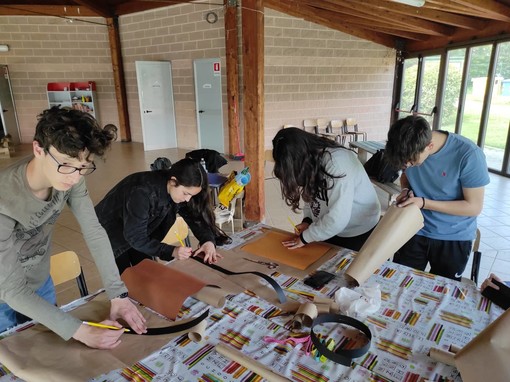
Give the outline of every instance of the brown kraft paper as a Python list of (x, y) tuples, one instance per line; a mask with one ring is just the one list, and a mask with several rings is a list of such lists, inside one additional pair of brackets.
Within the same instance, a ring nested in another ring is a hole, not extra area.
[(257, 256), (267, 258), (279, 263), (284, 264), (302, 270), (304, 270), (323, 256), (331, 247), (329, 244), (315, 242), (307, 244), (303, 247), (291, 250), (283, 246), (282, 242), (293, 238), (294, 234), (269, 231), (263, 236), (248, 243), (241, 247), (242, 250)]
[(423, 227), (423, 217), (420, 210), (415, 204), (404, 207), (399, 207), (392, 205), (387, 211), (348, 268), (345, 273), (354, 279), (360, 285), (366, 281), (375, 271)]
[(482, 381), (499, 382), (510, 382), (510, 308), (487, 327), (456, 353), (455, 358), (456, 367), (460, 371), (463, 382), (478, 382)]
[[(158, 350), (168, 343), (171, 339), (183, 334), (183, 332), (152, 336), (145, 336), (133, 334), (122, 334), (121, 343), (117, 348), (110, 350), (103, 350), (93, 349), (73, 339), (66, 341), (42, 325), (38, 324), (30, 328), (6, 338), (0, 340), (0, 358), (3, 364), (16, 376), (26, 381), (65, 382), (81, 382), (113, 370), (128, 367)], [(100, 322), (109, 316), (110, 304), (104, 292), (89, 302), (69, 313), (83, 321)], [(173, 323), (139, 306), (140, 310), (147, 321), (147, 327), (152, 328), (165, 327), (183, 323), (189, 320), (184, 320)], [(188, 331), (192, 333), (200, 333), (204, 328), (197, 328), (199, 324)], [(191, 339), (202, 337), (192, 334)]]

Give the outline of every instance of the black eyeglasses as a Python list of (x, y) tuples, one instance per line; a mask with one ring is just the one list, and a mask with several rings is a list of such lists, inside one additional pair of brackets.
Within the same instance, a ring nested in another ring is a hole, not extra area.
[(96, 170), (96, 167), (93, 163), (93, 167), (84, 167), (80, 168), (68, 165), (62, 164), (48, 151), (47, 152), (53, 160), (57, 163), (58, 166), (56, 171), (62, 174), (71, 174), (77, 171), (79, 172), (79, 174), (83, 176), (88, 175), (92, 173)]

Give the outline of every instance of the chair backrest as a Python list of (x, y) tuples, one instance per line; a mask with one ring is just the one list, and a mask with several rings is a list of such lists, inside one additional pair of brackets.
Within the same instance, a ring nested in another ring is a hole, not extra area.
[(317, 119), (307, 119), (303, 120), (303, 129), (306, 131), (310, 132), (317, 133), (318, 131)]
[(353, 132), (357, 132), (358, 130), (357, 120), (354, 118), (346, 118), (344, 121), (344, 130), (346, 133)]
[(337, 120), (332, 120), (330, 121), (330, 125), (333, 130), (338, 129), (339, 132), (341, 133), (345, 132), (343, 131), (344, 125), (342, 120), (335, 119)]
[(181, 239), (185, 244), (185, 245), (189, 247), (191, 246), (189, 236), (189, 228), (187, 224), (181, 216), (178, 216), (175, 222), (169, 230), (166, 235), (162, 241), (162, 243), (169, 244), (180, 244)]
[(319, 130), (327, 130), (329, 126), (330, 121), (328, 120), (330, 119), (322, 118), (318, 118), (317, 121), (317, 126)]
[(74, 251), (65, 251), (51, 256), (50, 261), (50, 274), (55, 286), (71, 280), (76, 279), (80, 291), (80, 295), (83, 297), (89, 294), (78, 256)]

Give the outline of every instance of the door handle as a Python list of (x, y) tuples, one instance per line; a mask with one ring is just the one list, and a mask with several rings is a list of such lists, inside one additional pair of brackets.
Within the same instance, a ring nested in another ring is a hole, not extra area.
[(202, 113), (204, 112), (204, 110), (200, 110), (197, 112)]
[(152, 110), (144, 110), (144, 113), (152, 113)]

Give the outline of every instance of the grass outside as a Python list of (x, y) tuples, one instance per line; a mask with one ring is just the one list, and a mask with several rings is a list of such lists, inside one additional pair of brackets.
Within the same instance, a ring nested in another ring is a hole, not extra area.
[[(490, 110), (487, 132), (485, 139), (485, 147), (504, 149), (506, 144), (510, 120), (510, 97), (493, 97)], [(483, 101), (467, 96), (466, 103), (461, 130), (461, 134), (476, 143), (478, 138), (478, 134)], [(441, 129), (453, 132), (455, 128), (454, 122), (442, 124)]]

